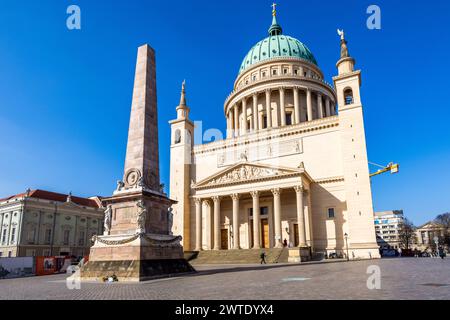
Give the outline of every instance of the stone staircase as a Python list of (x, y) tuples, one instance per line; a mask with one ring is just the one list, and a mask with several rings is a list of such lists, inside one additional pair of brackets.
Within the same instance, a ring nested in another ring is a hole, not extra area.
[[(255, 249), (243, 249), (241, 250), (236, 250), (202, 251), (197, 253), (189, 252), (185, 252), (185, 258), (194, 265), (207, 264), (260, 264), (260, 255), (263, 250)], [(266, 261), (268, 264), (281, 263), (287, 263), (289, 253), (287, 248), (273, 248), (271, 249), (264, 249), (266, 256)]]

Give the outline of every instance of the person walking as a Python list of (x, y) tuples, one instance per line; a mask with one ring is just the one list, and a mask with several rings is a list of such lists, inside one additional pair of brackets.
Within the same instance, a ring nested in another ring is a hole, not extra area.
[(260, 255), (261, 260), (260, 263), (261, 264), (267, 264), (265, 259), (266, 257), (266, 255), (264, 251), (262, 251)]
[(446, 258), (445, 257), (445, 253), (443, 247), (439, 247), (438, 251), (439, 249), (439, 255), (441, 258), (442, 259)]

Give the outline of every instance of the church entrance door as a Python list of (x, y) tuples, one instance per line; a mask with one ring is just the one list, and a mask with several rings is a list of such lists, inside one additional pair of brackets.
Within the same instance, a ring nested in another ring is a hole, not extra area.
[(224, 250), (228, 250), (228, 229), (221, 229), (221, 249)]
[(269, 226), (268, 219), (261, 219), (262, 240), (262, 248), (269, 248)]

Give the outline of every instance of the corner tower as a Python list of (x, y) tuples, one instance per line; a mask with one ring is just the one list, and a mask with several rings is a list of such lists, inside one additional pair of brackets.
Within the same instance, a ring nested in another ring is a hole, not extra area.
[(341, 38), (341, 57), (337, 63), (338, 75), (333, 78), (337, 97), (342, 150), (343, 170), (345, 183), (347, 212), (347, 223), (348, 247), (350, 257), (373, 258), (380, 257), (373, 224), (373, 206), (369, 173), (362, 104), (360, 95), (361, 77), (361, 70), (354, 70), (355, 61), (349, 54), (343, 30), (337, 30)]
[(178, 202), (172, 206), (173, 212), (173, 222), (172, 233), (176, 235), (183, 235), (183, 240), (184, 250), (190, 250), (190, 204), (189, 200), (190, 192), (190, 180), (191, 182), (190, 172), (192, 161), (192, 154), (194, 126), (189, 117), (189, 108), (186, 104), (185, 82), (183, 80), (180, 102), (176, 109), (177, 113), (177, 119), (170, 121), (171, 129), (170, 175), (170, 198)]

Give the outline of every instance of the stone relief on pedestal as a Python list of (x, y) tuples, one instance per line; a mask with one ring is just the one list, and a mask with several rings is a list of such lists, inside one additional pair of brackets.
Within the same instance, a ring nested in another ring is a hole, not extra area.
[(174, 217), (173, 209), (171, 206), (168, 210), (168, 231), (169, 235), (173, 235), (172, 229), (173, 225), (173, 215)]
[(143, 200), (139, 200), (136, 205), (140, 208), (137, 215), (137, 223), (138, 229), (137, 229), (139, 233), (145, 233), (146, 231), (146, 223), (147, 209)]
[(108, 205), (105, 211), (104, 224), (104, 235), (109, 235), (110, 233), (111, 226), (112, 210), (112, 206), (110, 205)]

